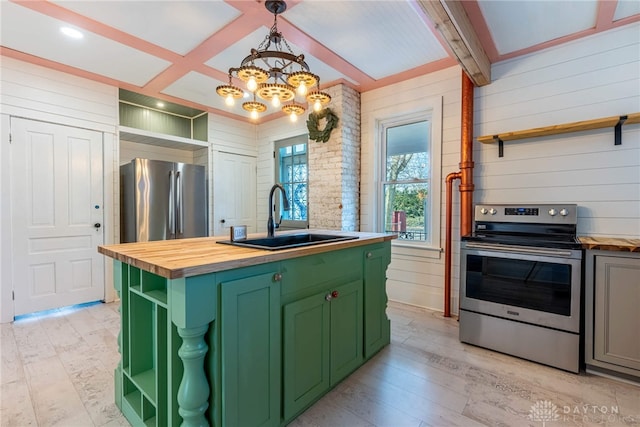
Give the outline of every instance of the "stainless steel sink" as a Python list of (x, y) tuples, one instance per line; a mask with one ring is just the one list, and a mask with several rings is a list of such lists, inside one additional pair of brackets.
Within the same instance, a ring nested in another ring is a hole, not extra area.
[(351, 236), (308, 233), (303, 233), (301, 234), (288, 234), (278, 235), (274, 237), (252, 238), (239, 241), (232, 241), (228, 240), (216, 242), (222, 244), (227, 244), (236, 246), (254, 248), (268, 250), (278, 250), (329, 243), (340, 241), (359, 239), (357, 236)]

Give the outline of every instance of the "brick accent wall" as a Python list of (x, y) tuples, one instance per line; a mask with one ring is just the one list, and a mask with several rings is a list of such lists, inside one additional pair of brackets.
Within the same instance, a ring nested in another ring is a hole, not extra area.
[[(328, 106), (339, 119), (338, 125), (332, 132), (329, 141), (325, 143), (309, 140), (309, 222), (310, 228), (356, 231), (360, 228), (359, 220), (360, 192), (360, 146), (361, 132), (360, 93), (341, 83), (326, 90), (333, 99)], [(320, 120), (319, 127), (325, 126), (325, 120)]]

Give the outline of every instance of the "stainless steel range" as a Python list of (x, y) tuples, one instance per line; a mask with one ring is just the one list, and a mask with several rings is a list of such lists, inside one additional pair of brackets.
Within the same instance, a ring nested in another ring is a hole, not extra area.
[(474, 219), (474, 230), (471, 236), (462, 237), (461, 250), (460, 320), (460, 341), (469, 343), (577, 373), (580, 368), (580, 357), (582, 274), (582, 248), (576, 236), (577, 206), (569, 204), (513, 205), (492, 205), (484, 204), (475, 206)]

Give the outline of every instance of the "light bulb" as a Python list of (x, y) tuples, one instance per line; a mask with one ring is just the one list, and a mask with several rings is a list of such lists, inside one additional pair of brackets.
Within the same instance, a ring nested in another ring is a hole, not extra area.
[(278, 107), (279, 107), (281, 103), (280, 104), (280, 99), (278, 95), (279, 94), (274, 94), (272, 98), (272, 105), (277, 108)]
[(252, 110), (250, 114), (251, 119), (255, 119), (254, 120), (258, 118), (258, 111), (256, 110)]
[(252, 92), (253, 92), (257, 89), (258, 85), (256, 80), (254, 76), (250, 76), (247, 82), (247, 89)]
[(313, 106), (314, 110), (314, 111), (318, 112), (322, 109), (322, 105), (319, 99), (316, 99)]
[(225, 99), (225, 104), (228, 106), (233, 106), (235, 102), (233, 97), (232, 94), (228, 94)]
[(292, 122), (296, 122), (298, 117), (296, 113), (294, 112), (293, 111), (290, 115), (290, 121)]
[(304, 81), (302, 81), (298, 87), (297, 90), (298, 94), (302, 96), (305, 96), (307, 92), (307, 87)]

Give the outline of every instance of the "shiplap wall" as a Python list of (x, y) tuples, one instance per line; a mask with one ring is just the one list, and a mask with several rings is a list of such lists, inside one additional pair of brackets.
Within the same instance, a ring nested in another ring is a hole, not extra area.
[[(475, 144), (475, 201), (505, 203), (547, 202), (552, 203), (574, 203), (578, 205), (578, 235), (640, 237), (640, 125), (623, 125), (622, 145), (615, 147), (613, 128), (505, 142), (503, 158), (499, 158), (497, 144)], [(495, 64), (492, 68), (493, 84), (475, 90), (475, 121), (474, 134), (478, 136), (640, 112), (640, 24), (636, 23), (578, 40), (537, 53)]]
[[(104, 201), (105, 217), (105, 243), (113, 243), (116, 237), (116, 213), (114, 209), (113, 190), (117, 180), (116, 170), (118, 166), (117, 145), (116, 139), (118, 116), (118, 92), (117, 88), (52, 70), (3, 56), (0, 62), (0, 113), (2, 121), (0, 156), (0, 186), (2, 193), (0, 204), (0, 268), (0, 323), (13, 320), (13, 306), (11, 296), (13, 285), (11, 281), (12, 271), (10, 220), (11, 208), (9, 166), (10, 155), (9, 132), (9, 117), (13, 116), (94, 130), (103, 132), (105, 172)], [(107, 263), (105, 270), (105, 283), (112, 283), (112, 270)], [(106, 286), (106, 300), (112, 300), (114, 295), (112, 286)]]
[[(406, 111), (410, 111), (421, 105), (420, 100), (425, 98), (442, 97), (442, 134), (441, 183), (449, 172), (458, 171), (460, 141), (461, 77), (462, 70), (457, 66), (423, 76), (394, 85), (363, 93), (361, 99), (362, 116), (361, 175), (361, 231), (375, 231), (375, 218), (374, 193), (376, 189), (374, 172), (376, 152), (380, 150), (376, 143), (374, 118), (383, 119), (378, 111), (388, 110), (393, 105), (394, 114)], [(443, 292), (444, 256), (438, 251), (405, 247), (395, 240), (392, 249), (392, 260), (387, 272), (387, 291), (389, 299), (441, 310), (443, 306)], [(454, 259), (458, 259), (457, 255), (459, 244), (459, 228), (458, 199), (456, 196), (453, 215), (455, 247)], [(440, 216), (444, 218), (444, 186), (442, 184)], [(443, 218), (440, 225), (441, 244), (440, 248), (444, 246), (444, 229), (445, 223)], [(456, 290), (458, 279), (455, 273), (453, 280)], [(457, 290), (454, 295), (454, 303), (457, 310)], [(457, 262), (452, 270), (457, 271)]]

